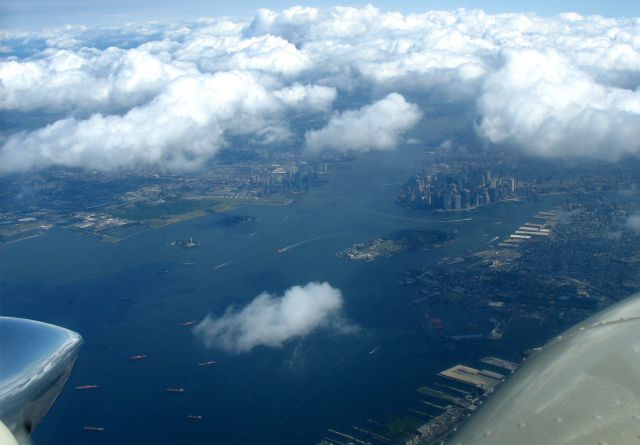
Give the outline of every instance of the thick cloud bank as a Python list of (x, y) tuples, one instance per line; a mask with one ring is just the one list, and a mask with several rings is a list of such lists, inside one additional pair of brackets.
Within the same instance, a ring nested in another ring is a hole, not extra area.
[(306, 336), (319, 328), (334, 327), (343, 332), (348, 329), (340, 314), (343, 302), (341, 292), (327, 283), (310, 282), (304, 286), (295, 286), (285, 291), (281, 297), (263, 293), (242, 309), (230, 308), (219, 318), (208, 316), (195, 327), (195, 334), (204, 341), (205, 345), (235, 352), (247, 352), (258, 346), (279, 347), (289, 340)]
[(24, 170), (57, 164), (98, 169), (132, 168), (148, 165), (160, 165), (173, 169), (186, 169), (197, 166), (225, 145), (225, 135), (251, 135), (263, 138), (265, 143), (280, 143), (289, 137), (289, 131), (280, 116), (290, 109), (298, 107), (301, 103), (311, 110), (328, 108), (335, 97), (335, 91), (329, 87), (295, 85), (290, 88), (268, 91), (248, 72), (217, 72), (209, 76), (182, 76), (171, 83), (149, 103), (133, 108), (123, 115), (109, 115), (95, 114), (86, 120), (64, 119), (32, 132), (12, 135), (3, 147), (0, 171)]
[(490, 144), (501, 144), (541, 156), (615, 158), (640, 150), (640, 18), (585, 17), (570, 13), (546, 19), (530, 14), (488, 15), (479, 10), (431, 11), (420, 14), (383, 13), (371, 5), (360, 9), (345, 7), (326, 9), (296, 7), (279, 12), (260, 9), (252, 20), (202, 19), (190, 23), (129, 25), (110, 28), (69, 27), (32, 33), (0, 32), (0, 111), (6, 113), (36, 113), (45, 120), (40, 128), (4, 135), (0, 149), (0, 170), (4, 173), (60, 165), (108, 169), (135, 168), (142, 165), (173, 169), (199, 167), (237, 137), (259, 144), (295, 144), (313, 150), (384, 150), (396, 148), (403, 142), (402, 134), (419, 125), (430, 125), (419, 110), (438, 110), (438, 105), (455, 103), (462, 116), (475, 122), (478, 135)]
[(494, 143), (512, 143), (528, 151), (545, 156), (572, 155), (605, 158), (616, 158), (625, 153), (636, 152), (640, 147), (640, 92), (607, 87), (598, 83), (590, 76), (573, 65), (555, 50), (538, 51), (531, 48), (519, 51), (505, 50), (501, 57), (502, 67), (485, 81), (482, 94), (478, 100), (478, 110), (481, 117), (480, 132)]
[(389, 150), (397, 146), (402, 133), (416, 125), (422, 116), (418, 107), (414, 104), (407, 103), (403, 97), (397, 93), (393, 93), (379, 101), (356, 110), (350, 110), (333, 116), (329, 122), (324, 128), (307, 132), (305, 136), (305, 145), (314, 152), (327, 148), (343, 151)]

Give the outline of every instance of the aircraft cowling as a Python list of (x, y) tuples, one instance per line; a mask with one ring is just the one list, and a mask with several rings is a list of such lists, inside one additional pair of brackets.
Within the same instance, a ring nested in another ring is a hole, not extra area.
[(0, 421), (15, 434), (30, 433), (43, 419), (61, 392), (73, 369), (83, 342), (82, 337), (75, 332), (53, 325), (31, 320), (0, 316)]

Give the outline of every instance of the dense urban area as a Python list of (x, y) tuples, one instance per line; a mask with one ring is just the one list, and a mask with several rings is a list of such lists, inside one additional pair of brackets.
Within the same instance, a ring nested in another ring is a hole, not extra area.
[[(530, 320), (550, 337), (579, 322), (601, 309), (626, 297), (640, 288), (640, 235), (637, 227), (629, 222), (637, 210), (637, 176), (634, 170), (637, 160), (629, 158), (628, 163), (555, 166), (550, 163), (539, 162), (528, 170), (519, 165), (515, 157), (503, 162), (496, 153), (482, 152), (467, 156), (454, 151), (447, 160), (441, 152), (426, 162), (421, 171), (401, 187), (397, 204), (423, 211), (469, 211), (500, 202), (513, 204), (545, 195), (565, 196), (565, 204), (538, 213), (532, 220), (519, 222), (520, 227), (507, 237), (488, 240), (484, 248), (456, 258), (445, 258), (435, 267), (408, 269), (397, 283), (415, 289), (415, 299), (410, 303), (416, 322), (424, 336), (446, 343), (503, 342), (511, 323), (517, 320)], [(376, 444), (433, 445), (442, 443), (518, 366), (516, 362), (493, 356), (485, 356), (445, 369), (432, 378), (428, 386), (417, 388), (414, 406), (405, 407), (402, 416), (385, 420), (363, 419), (347, 431), (329, 430), (321, 445)], [(521, 360), (534, 353), (538, 345), (531, 345), (530, 349), (522, 351)], [(352, 258), (363, 246), (356, 245), (348, 252)]]
[(201, 216), (209, 212), (219, 212), (249, 204), (289, 205), (296, 196), (312, 186), (321, 184), (329, 170), (348, 160), (347, 156), (339, 155), (308, 159), (289, 153), (272, 152), (265, 150), (239, 150), (230, 155), (222, 156), (205, 170), (190, 174), (178, 174), (152, 170), (141, 173), (117, 173), (53, 168), (45, 172), (0, 178), (0, 243), (8, 243), (41, 235), (56, 226), (82, 231), (106, 242), (115, 242), (140, 231)]

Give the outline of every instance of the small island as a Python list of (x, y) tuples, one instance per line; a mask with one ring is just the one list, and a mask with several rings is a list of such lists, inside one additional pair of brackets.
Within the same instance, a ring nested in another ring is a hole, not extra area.
[(401, 230), (393, 233), (385, 237), (376, 239), (366, 243), (357, 243), (346, 249), (340, 251), (335, 254), (339, 257), (347, 259), (356, 260), (372, 261), (381, 256), (390, 256), (407, 251), (420, 250), (428, 250), (446, 245), (454, 241), (456, 234), (438, 230)]
[(234, 226), (243, 223), (247, 223), (257, 221), (259, 218), (252, 216), (229, 216), (218, 221), (217, 220), (217, 224), (221, 226), (228, 227)]

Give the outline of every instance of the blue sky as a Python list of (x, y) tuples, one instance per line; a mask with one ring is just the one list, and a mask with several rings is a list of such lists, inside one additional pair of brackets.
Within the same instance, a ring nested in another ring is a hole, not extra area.
[(561, 12), (572, 11), (586, 15), (593, 14), (608, 16), (640, 16), (640, 2), (633, 0), (604, 1), (600, 0), (497, 0), (487, 1), (475, 0), (391, 1), (387, 0), (374, 2), (362, 1), (340, 1), (319, 0), (311, 1), (279, 0), (263, 1), (211, 0), (191, 0), (187, 1), (161, 0), (5, 0), (0, 6), (1, 27), (12, 29), (33, 29), (70, 24), (106, 25), (153, 20), (169, 21), (194, 18), (201, 16), (221, 16), (226, 15), (238, 18), (249, 18), (256, 9), (263, 7), (278, 10), (295, 5), (306, 5), (318, 7), (329, 7), (337, 4), (359, 6), (371, 3), (386, 11), (416, 12), (432, 9), (480, 8), (490, 13), (509, 12), (533, 12), (544, 16), (555, 15)]

